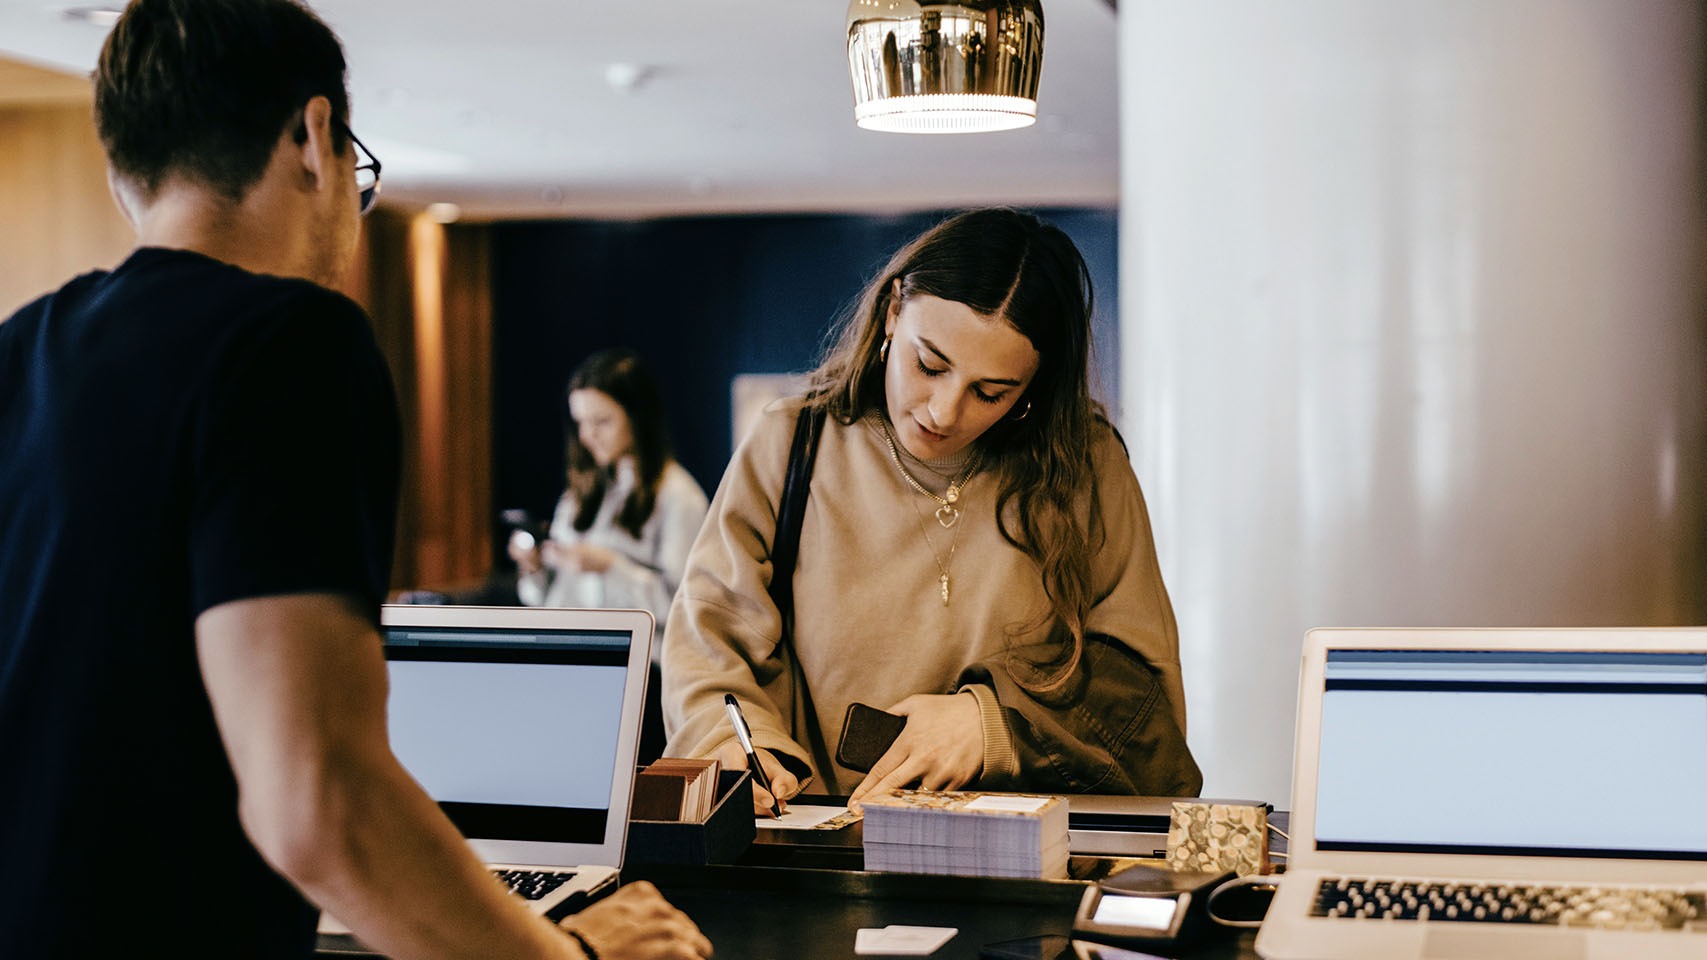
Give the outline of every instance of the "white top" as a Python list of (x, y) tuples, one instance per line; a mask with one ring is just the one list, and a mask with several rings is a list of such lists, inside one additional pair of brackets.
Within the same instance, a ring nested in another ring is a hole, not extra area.
[[(671, 602), (685, 570), (688, 553), (704, 521), (709, 501), (691, 474), (672, 459), (664, 468), (653, 512), (636, 538), (617, 522), (617, 516), (636, 480), (632, 459), (620, 462), (614, 482), (608, 487), (595, 520), (584, 533), (572, 527), (579, 502), (567, 491), (557, 505), (549, 532), (551, 539), (563, 545), (585, 543), (611, 549), (617, 556), (616, 562), (603, 573), (563, 573), (547, 568), (518, 580), (518, 597), (528, 606), (588, 608), (636, 608), (650, 611), (658, 623), (654, 635), (661, 638)], [(653, 643), (653, 660), (657, 660), (660, 643)]]

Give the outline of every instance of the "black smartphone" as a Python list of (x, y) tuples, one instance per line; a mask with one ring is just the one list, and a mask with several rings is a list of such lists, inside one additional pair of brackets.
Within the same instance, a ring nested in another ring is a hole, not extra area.
[(544, 525), (537, 521), (528, 510), (519, 508), (507, 508), (499, 512), (500, 524), (509, 530), (510, 541), (517, 543), (524, 549), (532, 549), (545, 539), (546, 530)]
[(1068, 936), (1050, 934), (991, 943), (981, 946), (978, 954), (979, 960), (1072, 960), (1073, 954)]
[(907, 718), (857, 702), (849, 705), (845, 715), (842, 733), (836, 756), (837, 762), (850, 769), (864, 773), (868, 773), (899, 735), (906, 724)]
[(1157, 955), (1074, 939), (1061, 935), (1049, 934), (987, 944), (980, 947), (979, 960), (1168, 960)]

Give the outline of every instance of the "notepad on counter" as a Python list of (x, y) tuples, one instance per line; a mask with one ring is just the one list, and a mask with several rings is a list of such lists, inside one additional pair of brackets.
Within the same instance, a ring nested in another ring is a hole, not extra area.
[(776, 830), (818, 830), (837, 829), (859, 818), (851, 815), (846, 806), (796, 804), (790, 803), (781, 818), (755, 817), (755, 827)]
[(863, 799), (865, 869), (896, 872), (1042, 878), (1066, 878), (1068, 856), (1067, 802), (1058, 796), (959, 791), (896, 790)]

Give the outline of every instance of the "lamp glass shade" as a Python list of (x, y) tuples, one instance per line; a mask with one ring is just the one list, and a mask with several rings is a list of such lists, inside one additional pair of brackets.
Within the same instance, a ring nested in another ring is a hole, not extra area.
[(952, 133), (1013, 129), (1034, 123), (1043, 49), (1043, 17), (1039, 0), (964, 0), (947, 3), (921, 3), (914, 0), (851, 0), (848, 10), (848, 54), (856, 104), (856, 120), (862, 128), (895, 132)]

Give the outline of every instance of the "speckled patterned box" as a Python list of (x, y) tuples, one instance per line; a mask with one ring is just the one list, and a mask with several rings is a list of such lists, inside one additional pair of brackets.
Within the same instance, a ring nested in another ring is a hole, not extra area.
[(1185, 802), (1175, 802), (1172, 806), (1168, 839), (1168, 862), (1175, 871), (1216, 872), (1231, 870), (1242, 876), (1269, 872), (1267, 814), (1264, 806)]

